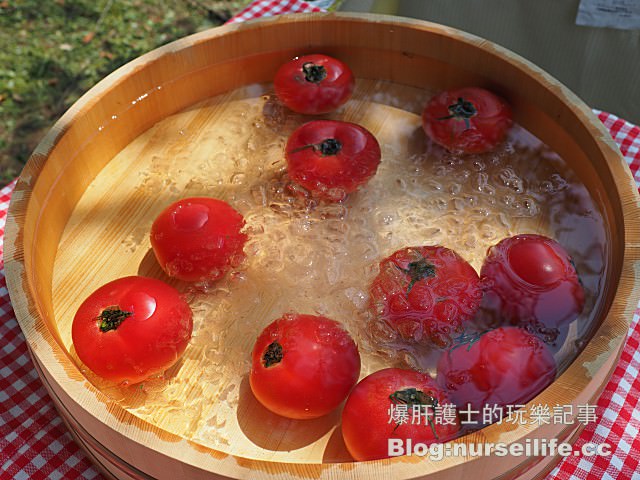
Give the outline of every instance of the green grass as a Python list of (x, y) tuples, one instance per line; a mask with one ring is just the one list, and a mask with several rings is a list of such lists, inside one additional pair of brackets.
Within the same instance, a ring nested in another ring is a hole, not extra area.
[(11, 180), (19, 173), (30, 154), (46, 131), (80, 96), (106, 75), (130, 60), (152, 49), (186, 35), (219, 25), (243, 8), (251, 0), (225, 1), (187, 0), (177, 1), (147, 0), (20, 0), (16, 1), (0, 0), (0, 115), (0, 186)]

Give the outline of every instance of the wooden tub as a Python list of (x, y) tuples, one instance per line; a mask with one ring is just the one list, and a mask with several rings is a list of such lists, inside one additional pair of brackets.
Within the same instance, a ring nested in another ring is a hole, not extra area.
[[(269, 264), (270, 254), (254, 248), (249, 265), (226, 293), (216, 290), (212, 301), (191, 292), (191, 299), (204, 314), (196, 314), (196, 335), (182, 362), (140, 389), (111, 386), (88, 373), (78, 360), (70, 340), (70, 326), (76, 307), (93, 289), (121, 275), (142, 274), (165, 279), (149, 251), (148, 228), (155, 215), (171, 201), (189, 194), (206, 194), (237, 202), (242, 213), (261, 206), (249, 178), (237, 176), (238, 163), (254, 161), (237, 153), (245, 150), (274, 159), (269, 181), (281, 178), (282, 141), (291, 124), (306, 119), (286, 116), (270, 95), (270, 82), (279, 65), (296, 55), (320, 51), (340, 58), (351, 66), (358, 80), (355, 97), (334, 116), (365, 124), (383, 142), (383, 159), (410, 157), (428, 146), (419, 127), (419, 107), (432, 91), (455, 86), (478, 85), (495, 90), (511, 102), (516, 120), (566, 161), (598, 210), (606, 243), (599, 255), (603, 265), (597, 283), (600, 287), (585, 316), (584, 347), (551, 385), (530, 403), (574, 406), (595, 403), (617, 363), (632, 314), (638, 303), (639, 223), (640, 211), (635, 183), (609, 134), (587, 106), (559, 83), (523, 59), (482, 39), (445, 27), (414, 20), (373, 15), (315, 14), (280, 17), (221, 27), (183, 39), (144, 55), (113, 73), (82, 97), (47, 134), (29, 161), (14, 191), (6, 228), (5, 269), (13, 306), (42, 380), (77, 441), (107, 475), (119, 478), (279, 478), (366, 479), (543, 478), (560, 457), (450, 457), (437, 462), (411, 456), (364, 463), (350, 461), (341, 442), (338, 413), (308, 423), (283, 420), (268, 413), (253, 399), (247, 386), (248, 356), (256, 334), (284, 308), (323, 309), (322, 300), (307, 298), (296, 303), (283, 282), (281, 290), (267, 290), (273, 279), (257, 268)], [(584, 427), (576, 421), (569, 425), (493, 425), (455, 441), (522, 443), (537, 438), (573, 441)], [(510, 229), (554, 235), (559, 227), (539, 218), (513, 220)], [(468, 259), (478, 268), (486, 245), (478, 241), (469, 248)], [(237, 318), (206, 313), (226, 302)], [(379, 357), (365, 355), (365, 372), (385, 365)], [(347, 210), (367, 198), (366, 190), (343, 204)], [(393, 172), (381, 171), (375, 182), (391, 181)], [(325, 293), (328, 311), (345, 303), (332, 305), (332, 292)], [(241, 303), (223, 298), (230, 292), (242, 297)], [(189, 286), (172, 281), (176, 287), (189, 292)], [(251, 300), (256, 285), (264, 289)], [(217, 333), (226, 335), (223, 349)], [(445, 236), (441, 243), (459, 244)], [(265, 233), (253, 224), (255, 236)], [(272, 214), (275, 206), (262, 202)]]

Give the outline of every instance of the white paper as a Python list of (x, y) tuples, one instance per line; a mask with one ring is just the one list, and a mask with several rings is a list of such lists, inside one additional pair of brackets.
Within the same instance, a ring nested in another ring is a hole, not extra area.
[(306, 0), (306, 2), (310, 5), (318, 7), (326, 10), (330, 8), (335, 2), (335, 0)]
[(578, 12), (576, 20), (577, 25), (597, 27), (607, 27), (621, 29), (640, 29), (640, 0), (581, 0), (578, 8)]

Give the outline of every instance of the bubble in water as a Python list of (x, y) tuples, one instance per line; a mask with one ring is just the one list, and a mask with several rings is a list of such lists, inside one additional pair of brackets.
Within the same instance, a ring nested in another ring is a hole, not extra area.
[(461, 192), (462, 188), (462, 187), (460, 184), (456, 183), (452, 183), (449, 187), (449, 194), (454, 196), (459, 194)]
[(454, 198), (451, 202), (455, 210), (460, 211), (466, 210), (465, 209), (465, 203), (462, 199), (458, 198)]
[(504, 186), (508, 187), (516, 193), (523, 193), (524, 189), (523, 181), (515, 172), (512, 167), (508, 167), (501, 170), (498, 174), (498, 179)]
[(361, 290), (354, 287), (350, 287), (344, 290), (345, 295), (354, 306), (356, 309), (361, 310), (366, 306), (369, 297), (368, 294)]

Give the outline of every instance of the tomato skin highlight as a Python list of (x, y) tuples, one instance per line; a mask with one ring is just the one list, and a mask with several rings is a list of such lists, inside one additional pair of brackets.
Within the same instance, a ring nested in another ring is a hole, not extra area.
[(507, 413), (504, 407), (511, 405), (524, 405), (552, 383), (557, 373), (555, 360), (549, 348), (534, 335), (521, 328), (508, 326), (495, 329), (483, 334), (478, 340), (468, 345), (461, 345), (454, 347), (441, 356), (437, 369), (437, 380), (441, 387), (447, 389), (459, 412), (469, 406), (474, 411), (479, 412), (477, 419), (482, 420), (484, 406), (502, 409), (505, 420)]
[(388, 439), (402, 439), (406, 445), (406, 439), (411, 439), (414, 445), (418, 443), (427, 444), (445, 442), (452, 439), (458, 435), (460, 428), (457, 418), (452, 423), (430, 424), (425, 419), (419, 424), (412, 420), (412, 406), (408, 405), (409, 421), (397, 424), (389, 413), (394, 402), (391, 397), (396, 392), (412, 388), (420, 391), (436, 400), (439, 406), (451, 403), (445, 391), (429, 376), (413, 370), (394, 368), (388, 368), (376, 372), (366, 377), (357, 384), (347, 399), (342, 415), (342, 433), (347, 449), (355, 460), (362, 461), (388, 458)]
[[(131, 384), (140, 382), (150, 377), (161, 373), (176, 363), (185, 351), (192, 334), (193, 325), (191, 308), (174, 288), (157, 279), (137, 276), (130, 276), (117, 279), (102, 286), (89, 295), (79, 307), (72, 323), (72, 341), (78, 357), (90, 370), (108, 381)], [(115, 328), (101, 332), (99, 315), (115, 306), (130, 314)]]
[(511, 108), (504, 100), (487, 90), (476, 87), (467, 87), (442, 92), (433, 97), (428, 103), (423, 112), (422, 121), (424, 131), (431, 140), (451, 151), (471, 154), (491, 151), (503, 141), (507, 132), (513, 123)]
[(481, 270), (481, 280), (485, 293), (482, 306), (483, 311), (489, 315), (515, 325), (525, 326), (529, 325), (546, 327), (552, 329), (567, 325), (582, 312), (585, 301), (585, 294), (570, 256), (558, 242), (545, 236), (533, 234), (523, 234), (504, 239), (489, 249)]
[(355, 86), (353, 74), (348, 66), (340, 60), (321, 54), (311, 54), (295, 58), (282, 65), (277, 72), (274, 79), (274, 86), (277, 97), (290, 109), (298, 113), (312, 115), (328, 113), (336, 109), (348, 101), (351, 96)]
[(216, 281), (231, 269), (237, 267), (245, 258), (243, 248), (248, 236), (241, 231), (245, 223), (242, 215), (225, 202), (217, 199), (204, 197), (194, 197), (180, 200), (170, 205), (158, 215), (152, 225), (150, 237), (152, 247), (158, 262), (168, 276), (190, 282)]
[[(276, 414), (293, 419), (309, 419), (321, 417), (336, 409), (344, 400), (357, 381), (360, 370), (360, 358), (356, 344), (345, 329), (337, 322), (326, 317), (300, 314), (286, 314), (266, 327), (257, 339), (252, 354), (252, 367), (250, 375), (250, 386), (255, 397), (265, 407)], [(280, 346), (270, 348), (274, 343)]]
[(366, 183), (375, 175), (381, 159), (381, 151), (377, 139), (365, 128), (352, 123), (332, 120), (315, 120), (307, 123), (297, 128), (288, 139), (285, 153), (290, 178), (316, 196), (329, 201), (340, 201)]
[(442, 246), (421, 246), (404, 248), (395, 252), (380, 263), (380, 272), (373, 281), (370, 290), (370, 308), (376, 319), (384, 321), (397, 332), (405, 340), (444, 348), (450, 345), (456, 335), (462, 333), (464, 325), (473, 318), (479, 308), (482, 295), (479, 277), (474, 268), (454, 251)]

